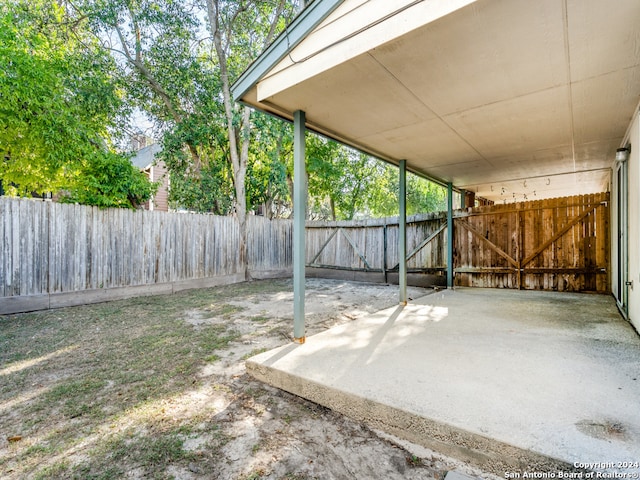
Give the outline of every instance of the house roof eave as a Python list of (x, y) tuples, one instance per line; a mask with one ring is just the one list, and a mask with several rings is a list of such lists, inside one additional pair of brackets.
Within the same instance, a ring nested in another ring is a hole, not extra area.
[(290, 50), (296, 46), (318, 25), (340, 5), (345, 0), (316, 0), (300, 12), (293, 21), (259, 57), (255, 59), (234, 83), (231, 88), (233, 99), (240, 100), (252, 88), (257, 84), (259, 80), (287, 55)]

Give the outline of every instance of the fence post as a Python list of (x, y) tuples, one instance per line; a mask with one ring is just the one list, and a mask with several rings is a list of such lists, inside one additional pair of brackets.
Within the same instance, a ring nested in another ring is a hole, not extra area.
[(453, 288), (454, 279), (453, 274), (453, 241), (454, 237), (453, 232), (453, 186), (450, 181), (447, 185), (447, 261), (447, 288)]
[(517, 222), (516, 226), (517, 230), (517, 248), (518, 252), (517, 261), (517, 285), (519, 290), (523, 290), (523, 270), (522, 261), (524, 257), (523, 252), (523, 247), (524, 243), (523, 241), (524, 235), (523, 228), (523, 224), (520, 210), (516, 205)]
[(399, 301), (400, 305), (407, 305), (407, 272), (406, 249), (406, 160), (400, 160), (399, 165), (399, 246), (398, 250), (399, 264)]
[(383, 261), (382, 265), (384, 277), (384, 283), (388, 283), (387, 260), (387, 244), (388, 240), (387, 233), (387, 224), (385, 219), (385, 222), (383, 226)]

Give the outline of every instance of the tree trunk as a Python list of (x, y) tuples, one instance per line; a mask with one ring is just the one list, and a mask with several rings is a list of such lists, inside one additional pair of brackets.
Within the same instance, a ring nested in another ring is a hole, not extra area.
[(245, 188), (248, 156), (249, 150), (250, 109), (247, 107), (243, 107), (242, 117), (243, 121), (240, 143), (240, 154), (234, 163), (234, 180), (236, 196), (236, 212), (239, 223), (240, 232), (240, 242), (239, 247), (241, 264), (245, 266), (245, 279), (250, 280), (251, 278), (248, 266), (247, 245), (247, 229), (246, 224), (247, 220), (246, 187)]
[[(222, 85), (223, 100), (227, 122), (230, 155), (232, 164), (236, 197), (236, 213), (239, 224), (239, 259), (245, 270), (245, 279), (251, 279), (248, 267), (247, 248), (246, 211), (246, 201), (245, 184), (249, 144), (249, 123), (250, 111), (248, 107), (243, 107), (241, 132), (239, 132), (234, 123), (234, 116), (233, 101), (231, 96), (230, 83), (228, 74), (226, 50), (222, 44), (222, 36), (219, 23), (219, 6), (217, 0), (207, 0), (207, 11), (209, 19), (209, 24), (220, 68)], [(237, 144), (240, 139), (240, 146)]]
[(287, 174), (286, 180), (290, 198), (291, 200), (291, 208), (289, 216), (286, 218), (293, 218), (293, 211), (295, 207), (293, 203), (293, 180), (291, 175)]
[[(227, 122), (230, 155), (232, 164), (236, 197), (236, 214), (238, 219), (240, 232), (239, 250), (240, 260), (245, 268), (245, 276), (247, 280), (251, 279), (248, 267), (247, 248), (247, 234), (246, 221), (247, 209), (245, 188), (250, 138), (250, 116), (251, 110), (246, 106), (241, 109), (241, 124), (239, 128), (234, 122), (234, 104), (231, 92), (228, 69), (227, 55), (230, 38), (225, 39), (227, 44), (223, 44), (223, 34), (220, 22), (222, 17), (219, 0), (206, 0), (207, 12), (210, 31), (213, 41), (219, 65), (222, 85), (223, 100)], [(285, 5), (285, 0), (279, 0), (274, 17), (265, 41), (265, 48), (275, 34), (276, 25)], [(234, 21), (239, 13), (247, 7), (241, 3), (236, 12), (229, 20), (226, 30), (228, 36), (232, 34)]]

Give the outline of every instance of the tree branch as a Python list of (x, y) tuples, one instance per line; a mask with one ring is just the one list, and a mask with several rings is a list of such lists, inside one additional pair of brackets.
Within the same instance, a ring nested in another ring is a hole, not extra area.
[(130, 63), (133, 63), (133, 57), (132, 57), (127, 44), (126, 39), (123, 34), (118, 24), (112, 26), (115, 30), (118, 36), (123, 49), (124, 54), (127, 59)]
[(270, 28), (263, 47), (263, 50), (269, 46), (272, 41), (275, 34), (276, 29), (278, 21), (278, 19), (281, 15), (284, 9), (285, 5), (285, 0), (280, 0), (277, 7), (272, 21), (271, 22)]
[(129, 5), (128, 9), (131, 20), (134, 27), (135, 43), (136, 61), (141, 63), (142, 59), (141, 35), (141, 33), (139, 25), (135, 15), (130, 6)]

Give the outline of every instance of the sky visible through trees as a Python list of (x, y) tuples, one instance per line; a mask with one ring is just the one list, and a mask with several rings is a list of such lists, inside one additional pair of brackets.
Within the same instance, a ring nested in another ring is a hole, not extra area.
[[(292, 209), (292, 125), (235, 103), (229, 86), (300, 11), (298, 0), (6, 0), (0, 8), (0, 177), (5, 194), (27, 196), (52, 192), (61, 200), (106, 207), (135, 207), (153, 195), (155, 187), (130, 165), (127, 139), (139, 130), (141, 114), (150, 127), (151, 136), (163, 147), (159, 158), (169, 167), (171, 182), (170, 203), (173, 208), (238, 216), (243, 232), (247, 212), (257, 212), (273, 218), (290, 216)], [(307, 160), (310, 219), (333, 220), (398, 215), (398, 168), (308, 132), (307, 137)], [(410, 174), (408, 178), (408, 214), (445, 209), (445, 191), (440, 187)]]

